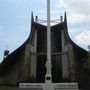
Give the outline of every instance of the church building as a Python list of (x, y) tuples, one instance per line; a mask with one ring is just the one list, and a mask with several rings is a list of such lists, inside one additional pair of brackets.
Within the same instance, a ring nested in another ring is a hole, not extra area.
[[(47, 52), (47, 26), (43, 25), (38, 22), (38, 18), (37, 15), (35, 19), (34, 20), (33, 13), (31, 13), (31, 27), (30, 34), (26, 41), (19, 47), (13, 52), (10, 55), (8, 51), (7, 50), (7, 54), (4, 58), (0, 65), (0, 84), (3, 85), (19, 85), (17, 84), (21, 82), (38, 83), (45, 83), (46, 68)], [(64, 17), (61, 16), (61, 18), (60, 23), (50, 26), (51, 30), (51, 61), (52, 65), (51, 67), (52, 83), (72, 82), (79, 82), (77, 83), (81, 86), (79, 87), (83, 87), (84, 84), (83, 79), (83, 68), (82, 63), (83, 65), (83, 59), (87, 57), (88, 53), (88, 52), (73, 42), (68, 33), (67, 18), (66, 11)]]

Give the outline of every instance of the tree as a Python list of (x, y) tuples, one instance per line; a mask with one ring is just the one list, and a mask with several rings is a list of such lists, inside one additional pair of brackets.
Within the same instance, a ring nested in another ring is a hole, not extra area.
[(90, 69), (90, 53), (87, 58), (84, 59), (85, 61), (83, 65), (85, 69)]
[(90, 45), (88, 45), (88, 49), (89, 49), (88, 53), (88, 57), (83, 60), (85, 61), (83, 65), (85, 69), (86, 69), (90, 70)]

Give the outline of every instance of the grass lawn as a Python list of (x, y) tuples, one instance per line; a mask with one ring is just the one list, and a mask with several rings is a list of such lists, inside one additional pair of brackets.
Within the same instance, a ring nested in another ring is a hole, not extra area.
[(0, 90), (19, 90), (18, 87), (19, 86), (0, 86)]

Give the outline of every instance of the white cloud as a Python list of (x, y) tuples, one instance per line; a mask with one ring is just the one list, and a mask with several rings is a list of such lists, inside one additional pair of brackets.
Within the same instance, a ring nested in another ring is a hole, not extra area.
[(83, 44), (87, 46), (90, 45), (90, 31), (89, 30), (85, 30), (83, 31), (79, 34), (76, 36), (75, 35), (75, 40), (78, 44), (82, 44), (83, 46)]
[(71, 24), (71, 22), (77, 23), (75, 22), (80, 23), (80, 20), (82, 22), (83, 21), (90, 21), (90, 10), (89, 12), (90, 4), (90, 0), (77, 0), (79, 1), (73, 0), (58, 0), (58, 3), (59, 1), (58, 7), (63, 9), (67, 11), (68, 15), (69, 15), (68, 20)]
[(72, 13), (68, 15), (68, 22), (71, 23), (82, 23), (86, 22), (90, 20), (90, 17), (89, 16), (85, 17), (87, 16), (79, 13), (73, 13), (72, 15)]
[(61, 7), (65, 9), (66, 10), (71, 11), (69, 12), (74, 12), (75, 13), (76, 12), (82, 14), (90, 14), (89, 10), (87, 9), (90, 8), (90, 0), (77, 0), (79, 1), (73, 0), (58, 0), (59, 4), (60, 4), (59, 7)]

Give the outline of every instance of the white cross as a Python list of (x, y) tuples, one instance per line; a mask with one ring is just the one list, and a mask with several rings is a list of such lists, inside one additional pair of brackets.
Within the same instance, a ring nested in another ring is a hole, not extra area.
[[(50, 0), (47, 0), (47, 56), (46, 67), (47, 69), (46, 76), (46, 78), (49, 74), (50, 78), (52, 78), (51, 75), (51, 36), (50, 23)], [(51, 83), (51, 80), (50, 81)]]

